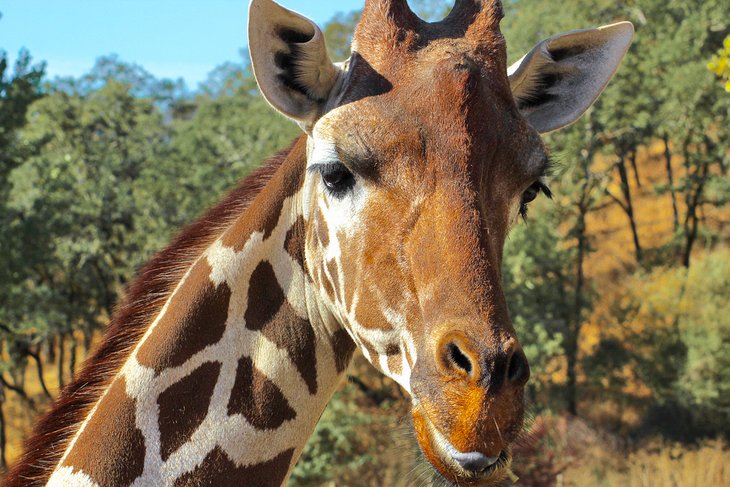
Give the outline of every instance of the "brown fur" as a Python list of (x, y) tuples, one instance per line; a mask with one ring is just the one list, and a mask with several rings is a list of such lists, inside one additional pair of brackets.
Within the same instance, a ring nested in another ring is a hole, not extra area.
[[(126, 380), (122, 377), (114, 381), (107, 394), (108, 401), (104, 402), (97, 408), (95, 416), (99, 421), (87, 425), (79, 437), (87, 450), (92, 451), (104, 450), (105, 455), (88, 456), (82, 449), (73, 451), (65, 458), (64, 465), (83, 471), (95, 482), (102, 487), (124, 485), (129, 485), (142, 474), (144, 465), (145, 440), (141, 431), (135, 426), (135, 417), (136, 401), (126, 394)], [(118, 440), (113, 444), (109, 444), (104, 441), (108, 433)]]
[(230, 459), (220, 447), (216, 447), (195, 470), (184, 475), (175, 482), (174, 487), (232, 487), (242, 485), (254, 485), (258, 487), (276, 487), (280, 486), (286, 475), (294, 453), (294, 449), (286, 450), (270, 461), (251, 466), (239, 467)]
[(301, 137), (286, 150), (269, 160), (265, 165), (248, 177), (223, 200), (177, 236), (170, 245), (160, 252), (145, 266), (129, 288), (124, 299), (111, 321), (101, 345), (86, 363), (77, 378), (65, 388), (50, 410), (39, 422), (25, 445), (25, 452), (8, 474), (6, 481), (6, 487), (17, 486), (41, 485), (46, 482), (60, 460), (68, 443), (90, 410), (118, 372), (124, 362), (189, 266), (249, 205), (254, 198), (269, 181), (284, 162), (291, 157), (304, 158), (305, 138)]

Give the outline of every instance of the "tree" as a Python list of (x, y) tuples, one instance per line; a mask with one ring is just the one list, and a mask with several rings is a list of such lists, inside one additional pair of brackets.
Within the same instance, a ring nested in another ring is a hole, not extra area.
[[(14, 302), (15, 290), (13, 282), (23, 270), (18, 259), (18, 250), (24, 245), (13, 232), (12, 223), (14, 217), (8, 206), (8, 200), (12, 187), (9, 177), (12, 171), (22, 163), (26, 148), (18, 141), (18, 132), (26, 122), (26, 114), (29, 106), (43, 96), (41, 85), (45, 68), (43, 64), (32, 65), (31, 55), (26, 51), (21, 51), (11, 76), (7, 72), (8, 66), (6, 52), (0, 52), (0, 127), (0, 354), (6, 345), (14, 343), (17, 338), (17, 331), (11, 310)], [(1, 364), (0, 371), (0, 468), (5, 466), (6, 431), (3, 404), (6, 399), (5, 389), (11, 390), (26, 399), (26, 394), (21, 384), (13, 384), (11, 379), (6, 379), (4, 375), (8, 370), (12, 372), (18, 361), (22, 362), (26, 357), (10, 356), (16, 359), (15, 363)]]
[[(25, 266), (23, 280), (16, 280), (18, 298), (13, 305), (16, 321), (34, 344), (56, 337), (73, 339), (73, 330), (83, 330), (87, 349), (93, 332), (111, 314), (118, 293), (150, 251), (150, 242), (154, 241), (154, 222), (142, 224), (146, 200), (136, 185), (146, 171), (152, 170), (154, 160), (164, 150), (167, 134), (160, 112), (151, 101), (132, 97), (129, 85), (111, 81), (97, 91), (84, 95), (55, 91), (31, 106), (31, 123), (21, 131), (23, 143), (31, 151), (26, 161), (11, 174), (14, 188), (9, 203), (15, 217), (12, 226), (22, 242), (34, 242), (33, 246), (25, 246), (19, 250), (19, 259)], [(59, 366), (59, 382), (63, 383), (63, 362)]]
[(712, 189), (722, 187), (727, 174), (729, 140), (727, 136), (728, 117), (730, 110), (712, 76), (704, 67), (703, 59), (707, 59), (720, 47), (730, 25), (718, 26), (716, 20), (730, 18), (730, 6), (725, 2), (707, 1), (690, 8), (683, 2), (673, 2), (660, 6), (650, 6), (657, 10), (661, 9), (663, 21), (652, 27), (651, 36), (665, 48), (654, 69), (661, 74), (665, 96), (658, 112), (662, 127), (666, 130), (683, 160), (684, 173), (675, 186), (684, 201), (684, 216), (680, 216), (680, 258), (683, 266), (689, 266), (695, 243), (703, 235), (702, 214), (705, 207), (712, 206), (722, 207), (727, 203), (727, 195), (710, 193)]
[[(176, 118), (171, 123), (172, 134), (168, 144), (169, 153), (157, 162), (148, 179), (142, 185), (150, 194), (154, 203), (150, 210), (153, 219), (165, 221), (167, 230), (178, 227), (193, 220), (197, 215), (264, 161), (291, 142), (299, 132), (298, 127), (273, 111), (267, 103), (258, 93), (249, 67), (230, 71), (234, 77), (226, 77), (218, 93), (198, 95), (191, 103), (189, 116)], [(165, 235), (156, 244), (163, 245), (169, 235)]]

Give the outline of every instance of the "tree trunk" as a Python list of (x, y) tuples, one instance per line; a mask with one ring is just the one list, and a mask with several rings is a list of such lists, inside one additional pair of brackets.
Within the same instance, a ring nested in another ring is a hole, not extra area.
[(689, 268), (691, 259), (691, 254), (693, 246), (697, 238), (698, 233), (699, 219), (697, 212), (705, 186), (709, 169), (709, 165), (706, 161), (702, 166), (701, 170), (700, 179), (695, 191), (691, 198), (687, 197), (688, 208), (684, 223), (685, 239), (685, 246), (683, 251), (682, 262), (684, 267)]
[(641, 184), (640, 177), (637, 165), (637, 150), (633, 150), (635, 151), (632, 151), (630, 157), (630, 161), (632, 168), (634, 172), (635, 181), (637, 188), (641, 188)]
[(70, 379), (71, 381), (75, 377), (76, 365), (76, 356), (77, 352), (78, 344), (77, 340), (75, 336), (72, 331), (71, 335), (70, 358), (69, 365)]
[(83, 340), (84, 358), (87, 358), (90, 352), (92, 341), (93, 335), (93, 331), (91, 327), (86, 324), (83, 328), (83, 332), (84, 338)]
[(39, 353), (28, 350), (28, 355), (33, 358), (36, 364), (38, 379), (44, 394), (47, 398), (52, 399), (52, 396), (49, 391), (45, 383), (43, 375), (43, 367), (41, 358)]
[(63, 390), (64, 386), (64, 372), (65, 350), (65, 333), (60, 333), (58, 337), (58, 375), (58, 379), (59, 391)]
[(4, 411), (4, 405), (5, 401), (4, 390), (2, 384), (0, 384), (0, 470), (4, 470), (7, 468), (6, 453), (6, 441), (7, 437), (6, 430), (6, 425)]
[(578, 209), (578, 217), (574, 231), (577, 236), (577, 253), (574, 307), (572, 314), (567, 321), (567, 330), (563, 337), (567, 368), (566, 399), (567, 410), (572, 415), (577, 416), (577, 383), (578, 349), (579, 337), (582, 323), (583, 297), (583, 290), (585, 283), (584, 264), (585, 256), (589, 249), (586, 228), (586, 217), (590, 209), (590, 193), (593, 188), (591, 178), (590, 166), (595, 153), (595, 132), (590, 112), (586, 132), (587, 147), (581, 151), (580, 164), (583, 171), (582, 176), (584, 180), (580, 193), (580, 198), (577, 205)]
[(642, 263), (643, 255), (635, 219), (633, 204), (625, 161), (625, 155), (621, 154), (617, 163), (617, 166), (621, 182), (621, 186), (625, 202), (625, 206), (621, 205), (629, 219), (630, 226), (632, 233), (635, 250), (635, 256), (638, 263)]
[(675, 233), (679, 228), (679, 217), (677, 204), (676, 191), (674, 185), (674, 181), (672, 165), (672, 156), (669, 144), (669, 137), (666, 133), (663, 135), (664, 149), (664, 153), (667, 176), (671, 198), (673, 214), (673, 226)]
[(567, 382), (566, 386), (567, 404), (568, 412), (577, 417), (577, 385), (578, 339), (580, 331), (582, 318), (583, 300), (582, 294), (585, 280), (584, 269), (584, 262), (587, 242), (586, 239), (586, 230), (585, 219), (587, 211), (585, 204), (585, 198), (583, 198), (579, 207), (579, 212), (576, 230), (578, 241), (578, 249), (576, 275), (576, 281), (574, 301), (574, 312), (572, 323), (565, 338), (565, 347), (567, 366)]
[(23, 387), (16, 384), (12, 383), (6, 379), (1, 373), (0, 375), (0, 386), (11, 390), (17, 394), (25, 400), (29, 400), (26, 392)]
[(49, 362), (54, 362), (56, 359), (56, 336), (51, 336), (46, 340), (47, 346), (47, 358)]
[(691, 220), (692, 220), (689, 230), (685, 230), (686, 235), (685, 238), (685, 244), (682, 257), (682, 265), (686, 268), (690, 268), (691, 258), (691, 254), (693, 246), (696, 240), (697, 235), (698, 223), (696, 215), (694, 215)]

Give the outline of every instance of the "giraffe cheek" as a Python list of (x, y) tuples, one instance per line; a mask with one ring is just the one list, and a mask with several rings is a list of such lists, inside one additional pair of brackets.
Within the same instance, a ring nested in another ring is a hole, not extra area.
[(422, 412), (415, 408), (412, 414), (414, 425), (415, 434), (420, 448), (424, 456), (437, 471), (448, 480), (456, 484), (458, 480), (456, 476), (448, 469), (440, 457), (436, 452), (432, 444), (429, 432), (430, 428), (428, 420)]

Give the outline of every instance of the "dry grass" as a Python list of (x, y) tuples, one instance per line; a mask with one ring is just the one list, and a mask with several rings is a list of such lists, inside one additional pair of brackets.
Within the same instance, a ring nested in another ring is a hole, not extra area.
[(661, 487), (713, 487), (730, 486), (730, 450), (723, 441), (708, 441), (703, 444), (693, 448), (681, 445), (663, 445), (651, 446), (632, 453), (622, 459), (621, 452), (592, 448), (578, 464), (567, 470), (557, 480), (556, 485), (567, 486), (588, 486)]

